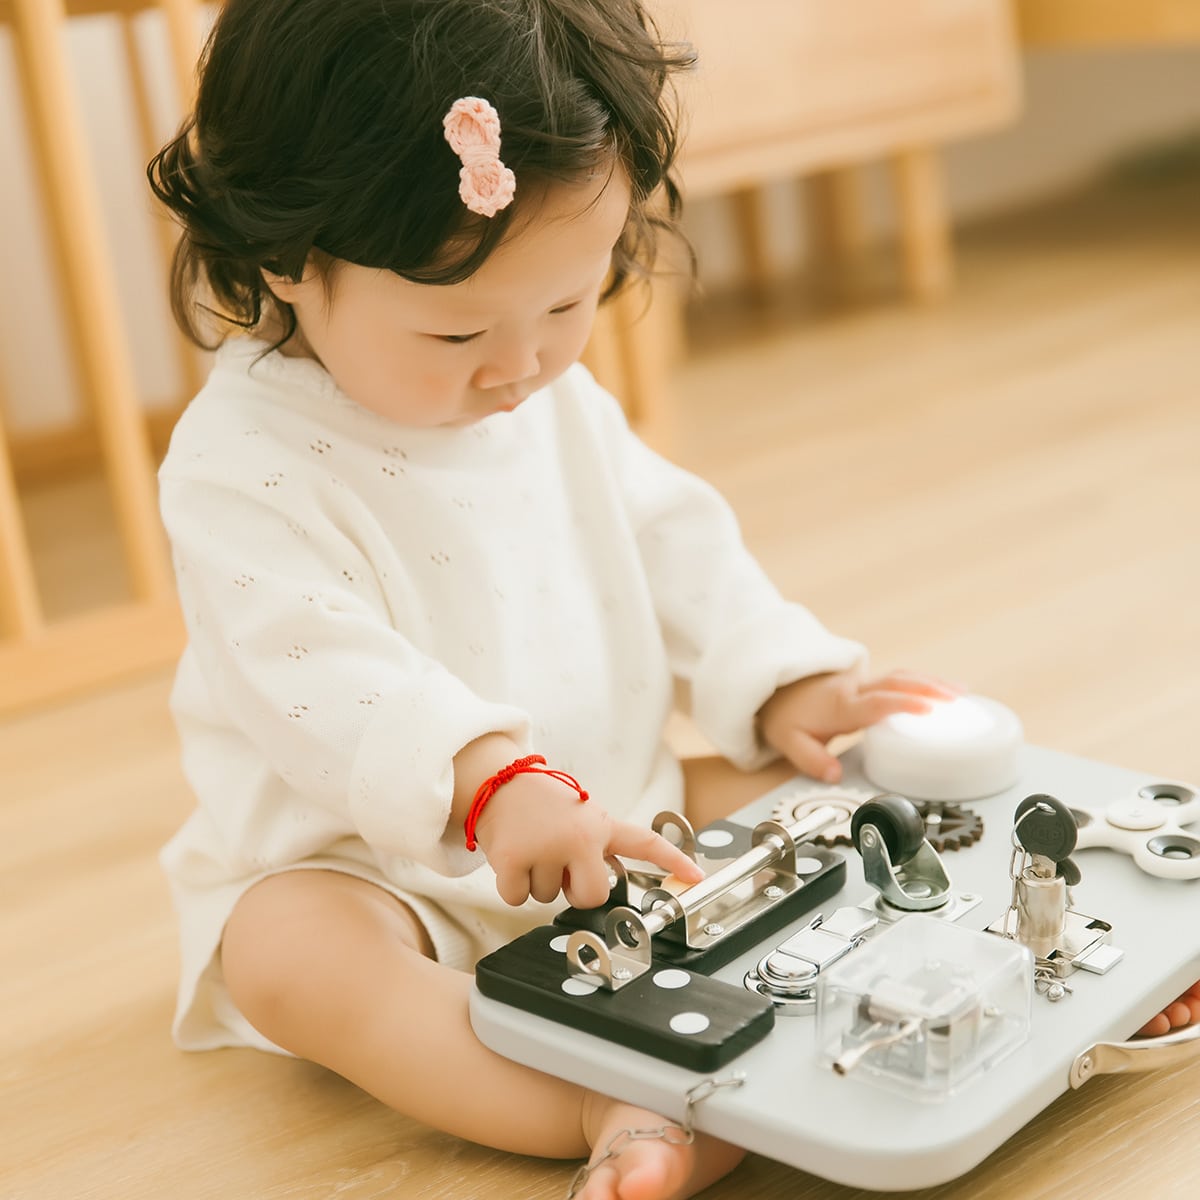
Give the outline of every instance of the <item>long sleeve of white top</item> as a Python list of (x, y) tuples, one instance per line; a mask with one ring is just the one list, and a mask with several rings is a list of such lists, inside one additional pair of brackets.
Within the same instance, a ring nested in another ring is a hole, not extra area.
[(446, 829), (454, 785), (452, 759), (463, 746), (484, 733), (503, 731), (525, 747), (529, 736), (527, 715), (512, 706), (483, 700), (400, 631), (361, 549), (330, 517), (309, 511), (302, 526), (272, 501), (273, 488), (256, 483), (220, 482), (166, 476), (161, 479), (162, 508), (174, 550), (181, 600), (196, 661), (215, 706), (250, 741), (288, 788), (346, 817), (347, 829), (384, 854), (402, 856), (444, 874), (463, 874), (480, 863), (465, 851), (460, 831)]
[(848, 668), (865, 660), (866, 651), (859, 643), (831, 634), (807, 608), (784, 599), (745, 546), (734, 513), (724, 498), (703, 480), (671, 464), (625, 430), (622, 417), (609, 426), (626, 503), (635, 530), (673, 672), (690, 687), (692, 718), (721, 754), (748, 770), (762, 765), (776, 755), (758, 740), (754, 718), (764, 702), (782, 685), (819, 673)]

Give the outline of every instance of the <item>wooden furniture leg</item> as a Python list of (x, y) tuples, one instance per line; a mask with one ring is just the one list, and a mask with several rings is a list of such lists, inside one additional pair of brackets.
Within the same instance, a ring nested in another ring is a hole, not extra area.
[(196, 0), (159, 0), (159, 7), (164, 11), (168, 39), (180, 113), (187, 113), (191, 111), (194, 101), (197, 82), (196, 71), (200, 40), (199, 21), (199, 5)]
[(761, 303), (769, 296), (774, 270), (768, 242), (766, 216), (764, 210), (764, 192), (760, 186), (741, 187), (730, 194), (737, 236), (742, 258), (743, 274), (751, 297)]
[(644, 287), (632, 286), (625, 288), (611, 303), (620, 349), (625, 391), (623, 396), (631, 421), (642, 438), (653, 447), (666, 451), (673, 443), (678, 414), (674, 385), (674, 368), (680, 359), (684, 342), (683, 305), (678, 287), (672, 279), (663, 277)]
[[(120, 22), (128, 79), (142, 152), (147, 162), (158, 151), (159, 141), (148, 84), (137, 39), (136, 19), (133, 13), (122, 12)], [(176, 358), (182, 379), (184, 394), (189, 398), (199, 392), (204, 376), (197, 349), (172, 321), (172, 336), (176, 349)], [(156, 208), (154, 215), (154, 224), (164, 268), (163, 277), (168, 279), (179, 231), (166, 213)], [(191, 104), (190, 69), (186, 71), (180, 62), (176, 61), (174, 74), (181, 102)], [(193, 38), (193, 61), (197, 49)]]
[(855, 268), (862, 260), (868, 240), (864, 211), (860, 173), (856, 166), (849, 165), (813, 173), (802, 180), (803, 204), (807, 227), (810, 264), (819, 292), (842, 299), (854, 290)]
[(581, 359), (600, 385), (622, 401), (623, 405), (628, 409), (627, 386), (621, 342), (622, 336), (611, 302), (598, 310), (588, 342)]
[(20, 501), (13, 474), (3, 422), (4, 413), (0, 412), (0, 638), (28, 638), (36, 636), (42, 628), (42, 614), (29, 546), (21, 514)]
[(920, 302), (942, 299), (950, 290), (953, 280), (953, 258), (940, 161), (937, 150), (926, 146), (907, 149), (893, 156), (891, 162), (897, 198), (904, 277), (908, 293)]

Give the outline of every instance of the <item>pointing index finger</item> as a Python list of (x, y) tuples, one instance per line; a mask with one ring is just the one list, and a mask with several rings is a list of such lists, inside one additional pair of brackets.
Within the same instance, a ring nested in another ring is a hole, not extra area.
[(606, 852), (639, 859), (653, 863), (687, 883), (695, 883), (704, 878), (704, 872), (695, 862), (661, 835), (649, 829), (624, 822), (616, 822)]

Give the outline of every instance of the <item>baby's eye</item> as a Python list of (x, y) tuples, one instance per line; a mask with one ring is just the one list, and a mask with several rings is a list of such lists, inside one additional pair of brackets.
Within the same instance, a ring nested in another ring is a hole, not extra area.
[(437, 339), (443, 342), (454, 345), (464, 344), (476, 339), (480, 336), (480, 331), (468, 334), (436, 335)]
[(552, 315), (559, 315), (570, 311), (579, 306), (579, 301), (575, 301), (550, 310)]

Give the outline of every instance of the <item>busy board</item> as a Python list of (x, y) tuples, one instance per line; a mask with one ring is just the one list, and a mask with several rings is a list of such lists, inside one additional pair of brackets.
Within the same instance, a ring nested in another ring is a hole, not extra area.
[[(615, 864), (609, 905), (589, 912), (571, 911), (480, 961), (470, 1007), (473, 1026), (484, 1044), (511, 1059), (657, 1111), (753, 1151), (848, 1186), (902, 1191), (941, 1183), (968, 1171), (1065, 1091), (1099, 1073), (1179, 1059), (1200, 1049), (1191, 1028), (1150, 1053), (1117, 1047), (1200, 976), (1200, 845), (1190, 823), (1200, 823), (1200, 799), (1188, 784), (1022, 744), (1014, 747), (1009, 786), (988, 796), (917, 803), (920, 827), (863, 772), (860, 747), (845, 753), (843, 781), (829, 788), (799, 777), (705, 830), (669, 830), (706, 868), (701, 906), (642, 864)], [(1076, 823), (1064, 850), (1060, 824), (1066, 811)], [(920, 958), (922, 976), (894, 966)]]

